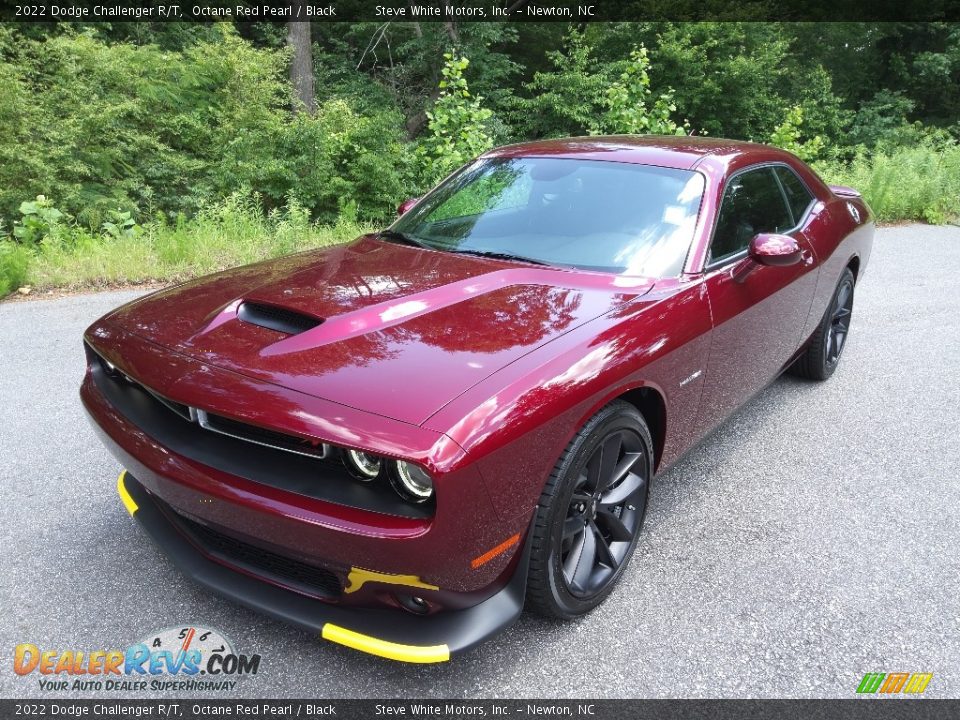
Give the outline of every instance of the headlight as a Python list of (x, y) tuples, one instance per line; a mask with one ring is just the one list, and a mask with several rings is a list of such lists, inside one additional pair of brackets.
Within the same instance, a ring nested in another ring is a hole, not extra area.
[(434, 492), (432, 478), (424, 469), (416, 465), (402, 461), (397, 461), (394, 468), (393, 479), (394, 487), (400, 495), (411, 502), (422, 503), (430, 499)]
[(345, 462), (349, 470), (359, 479), (365, 481), (371, 481), (379, 476), (383, 463), (383, 459), (378, 456), (372, 454), (354, 450), (347, 450), (345, 458)]

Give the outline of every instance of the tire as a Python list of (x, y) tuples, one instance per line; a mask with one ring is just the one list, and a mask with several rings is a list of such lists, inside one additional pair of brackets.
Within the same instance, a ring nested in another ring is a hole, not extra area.
[(850, 322), (852, 315), (855, 283), (853, 273), (847, 267), (843, 273), (822, 320), (804, 352), (790, 368), (790, 373), (803, 378), (820, 381), (827, 380), (836, 370), (849, 333)]
[(587, 613), (606, 599), (622, 575), (636, 547), (646, 510), (653, 461), (652, 438), (643, 417), (632, 404), (615, 400), (592, 417), (570, 442), (553, 469), (539, 500), (534, 521), (526, 601), (529, 610), (548, 617), (570, 619)]

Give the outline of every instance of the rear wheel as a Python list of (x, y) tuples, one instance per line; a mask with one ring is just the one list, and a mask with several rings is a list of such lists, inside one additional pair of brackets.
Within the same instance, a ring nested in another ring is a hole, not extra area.
[(623, 573), (636, 546), (646, 509), (650, 476), (653, 468), (652, 439), (642, 416), (630, 403), (616, 401), (598, 412), (572, 440), (558, 462), (545, 487), (537, 508), (533, 532), (527, 599), (529, 609), (550, 617), (571, 618), (584, 614), (601, 603), (609, 594)]
[(806, 378), (816, 380), (826, 380), (833, 374), (838, 364), (848, 336), (852, 314), (854, 295), (854, 275), (848, 267), (842, 276), (820, 325), (815, 333), (803, 355), (798, 359), (790, 369), (790, 373)]

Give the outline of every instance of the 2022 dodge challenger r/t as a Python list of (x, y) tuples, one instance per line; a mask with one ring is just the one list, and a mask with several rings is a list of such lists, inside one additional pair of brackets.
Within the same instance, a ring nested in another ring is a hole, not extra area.
[(99, 435), (125, 468), (117, 487), (127, 509), (185, 574), (223, 595), (353, 648), (404, 661), (437, 662), (472, 647), (512, 623), (524, 607), (561, 619), (581, 615), (605, 600), (627, 566), (641, 530), (651, 479), (785, 369), (823, 381), (837, 368), (850, 326), (855, 286), (869, 259), (874, 227), (870, 210), (854, 189), (827, 186), (796, 157), (771, 147), (711, 138), (608, 137), (536, 142), (494, 149), (452, 175), (422, 199), (406, 202), (392, 227), (353, 242), (223, 272), (143, 297), (101, 318), (84, 334), (88, 366), (80, 393)]

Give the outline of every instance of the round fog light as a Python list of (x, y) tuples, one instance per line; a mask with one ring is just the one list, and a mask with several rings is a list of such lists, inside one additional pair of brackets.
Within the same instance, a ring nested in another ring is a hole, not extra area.
[(382, 458), (372, 454), (354, 450), (348, 450), (346, 454), (346, 463), (348, 467), (358, 479), (365, 481), (370, 481), (376, 478), (380, 473), (382, 465)]
[(433, 481), (429, 474), (422, 468), (416, 465), (402, 461), (397, 461), (395, 468), (395, 479), (394, 486), (398, 493), (406, 499), (416, 503), (422, 503), (428, 500), (433, 494)]

